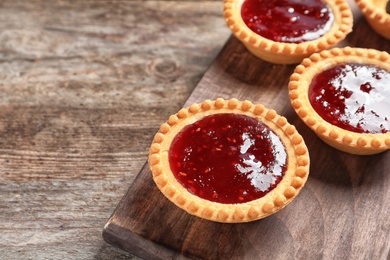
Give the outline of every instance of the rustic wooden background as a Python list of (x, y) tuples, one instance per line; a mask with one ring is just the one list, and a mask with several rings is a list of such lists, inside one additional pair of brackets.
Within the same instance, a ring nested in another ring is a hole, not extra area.
[(104, 242), (101, 235), (103, 226), (147, 159), (148, 148), (159, 125), (182, 106), (227, 39), (230, 34), (222, 19), (222, 1), (163, 1), (49, 0), (0, 0), (0, 252), (0, 259), (128, 259), (132, 256)]
[[(183, 105), (230, 35), (222, 17), (222, 0), (126, 1), (90, 0), (0, 0), (0, 242), (0, 259), (137, 259), (131, 255), (108, 244), (102, 239), (102, 228), (146, 161), (149, 145), (160, 124)], [(364, 46), (372, 40), (355, 34)]]

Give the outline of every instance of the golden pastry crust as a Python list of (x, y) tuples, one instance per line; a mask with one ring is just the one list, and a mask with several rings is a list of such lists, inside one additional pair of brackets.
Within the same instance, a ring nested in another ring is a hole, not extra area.
[(308, 98), (308, 90), (313, 77), (320, 72), (341, 63), (351, 62), (354, 63), (367, 64), (377, 66), (390, 72), (390, 56), (387, 52), (383, 52), (372, 49), (367, 49), (346, 47), (344, 48), (335, 48), (331, 50), (326, 50), (312, 55), (308, 58), (304, 59), (301, 64), (296, 67), (294, 73), (291, 75), (288, 87), (290, 100), (293, 107), (298, 115), (304, 122), (308, 126), (326, 143), (335, 148), (348, 153), (362, 155), (376, 154), (390, 149), (390, 132), (382, 134), (377, 134), (357, 133), (345, 130), (329, 123), (322, 118), (312, 107)]
[[(186, 108), (181, 109), (177, 114), (170, 116), (168, 120), (161, 125), (160, 129), (156, 135), (150, 148), (148, 162), (153, 175), (153, 178), (157, 186), (166, 197), (175, 204), (190, 214), (216, 222), (231, 223), (247, 222), (257, 220), (263, 218), (276, 212), (288, 205), (298, 194), (303, 187), (308, 177), (309, 171), (309, 159), (308, 150), (303, 139), (299, 134), (293, 125), (289, 124), (285, 117), (280, 116), (273, 110), (266, 109), (263, 105), (256, 105), (248, 101), (241, 102), (236, 99), (226, 100), (219, 98), (215, 100), (206, 100), (200, 104), (194, 104)], [(179, 131), (184, 127), (201, 119), (206, 116), (221, 113), (232, 113), (246, 115), (261, 121), (273, 130), (280, 138), (284, 143), (288, 157), (288, 167), (283, 178), (279, 184), (265, 196), (255, 200), (244, 203), (230, 204), (224, 204), (203, 199), (189, 192), (177, 181), (170, 168), (168, 157), (168, 152), (172, 141)]]
[(390, 14), (386, 13), (386, 8), (387, 0), (355, 0), (355, 1), (365, 17), (367, 21), (370, 25), (377, 33), (390, 40)]
[(289, 64), (300, 63), (304, 57), (305, 58), (312, 54), (329, 48), (334, 46), (344, 39), (348, 33), (352, 32), (353, 16), (348, 4), (343, 0), (325, 0), (331, 9), (334, 15), (334, 22), (330, 30), (323, 36), (315, 40), (298, 43), (285, 43), (272, 41), (257, 34), (247, 27), (242, 18), (241, 13), (241, 9), (242, 5), (245, 0), (224, 0), (224, 17), (227, 25), (236, 37), (245, 45), (248, 50), (256, 56), (268, 62), (282, 64)]

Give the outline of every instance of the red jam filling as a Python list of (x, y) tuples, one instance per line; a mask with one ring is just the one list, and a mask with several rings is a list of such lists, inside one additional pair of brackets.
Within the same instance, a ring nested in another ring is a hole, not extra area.
[(351, 63), (335, 66), (320, 73), (314, 77), (309, 89), (309, 101), (316, 112), (326, 121), (343, 129), (359, 133), (385, 133), (390, 131), (390, 72), (372, 65), (367, 65)]
[(245, 0), (242, 6), (241, 13), (244, 22), (251, 30), (265, 38), (278, 42), (293, 43), (297, 43), (314, 40), (319, 38), (329, 31), (333, 23), (334, 19), (333, 13), (327, 4), (321, 0), (305, 0), (301, 1), (293, 0)]
[(283, 177), (287, 167), (287, 153), (281, 140), (269, 127), (253, 118), (247, 116), (227, 113), (211, 115), (183, 128), (174, 139), (169, 150), (169, 159), (171, 170), (179, 182), (190, 192), (202, 198), (219, 203), (242, 203), (261, 198), (276, 187)]

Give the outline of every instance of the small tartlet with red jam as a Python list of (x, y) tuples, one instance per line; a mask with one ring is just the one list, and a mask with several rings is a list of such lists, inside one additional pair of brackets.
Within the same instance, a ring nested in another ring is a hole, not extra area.
[(215, 100), (208, 100), (182, 109), (162, 124), (151, 145), (148, 160), (154, 181), (159, 189), (169, 200), (188, 213), (201, 218), (217, 222), (228, 223), (236, 223), (253, 221), (263, 218), (276, 212), (288, 205), (298, 194), (306, 182), (309, 172), (309, 154), (303, 139), (294, 126), (289, 124), (285, 118), (277, 114), (274, 110), (265, 108), (262, 104), (254, 104), (249, 101), (240, 101), (236, 99), (226, 100), (219, 98)]
[(293, 107), (300, 118), (325, 142), (335, 148), (348, 153), (360, 155), (376, 154), (390, 149), (390, 56), (387, 52), (370, 49), (346, 47), (323, 51), (303, 60), (301, 64), (297, 66), (290, 78), (289, 86), (289, 96)]
[(370, 25), (377, 33), (390, 40), (390, 0), (355, 0), (356, 3), (360, 10), (361, 10), (367, 21)]
[(224, 17), (227, 25), (233, 33), (246, 47), (252, 54), (268, 62), (280, 64), (289, 64), (300, 63), (302, 59), (307, 57), (314, 53), (327, 49), (336, 45), (344, 39), (348, 33), (352, 32), (353, 16), (348, 4), (343, 0), (311, 0), (305, 1), (283, 0), (270, 0), (266, 1), (256, 0), (224, 0)]

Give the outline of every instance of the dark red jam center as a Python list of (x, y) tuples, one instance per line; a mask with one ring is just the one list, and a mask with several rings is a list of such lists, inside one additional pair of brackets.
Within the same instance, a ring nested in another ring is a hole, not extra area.
[(211, 115), (204, 118), (191, 125), (186, 126), (174, 139), (169, 150), (169, 160), (171, 169), (178, 181), (190, 192), (202, 198), (212, 201), (223, 203), (242, 203), (262, 197), (276, 187), (283, 177), (287, 166), (287, 154), (284, 146), (280, 139), (269, 127), (253, 118), (247, 116), (227, 113)]
[(309, 89), (309, 99), (312, 106), (318, 114), (328, 122), (343, 129), (359, 133), (385, 133), (390, 131), (390, 72), (375, 66), (351, 63), (338, 65), (322, 72), (314, 77)]
[(245, 0), (242, 6), (241, 13), (243, 19), (246, 25), (254, 32), (264, 37), (277, 42), (293, 43), (297, 43), (314, 40), (319, 38), (329, 31), (333, 23), (334, 17), (332, 12), (328, 5), (321, 0), (304, 0), (300, 1), (296, 0)]

